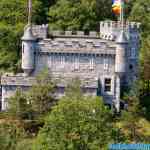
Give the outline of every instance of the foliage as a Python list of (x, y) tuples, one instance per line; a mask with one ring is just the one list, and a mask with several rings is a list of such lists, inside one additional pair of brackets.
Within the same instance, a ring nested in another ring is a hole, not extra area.
[(145, 111), (145, 115), (144, 115), (148, 120), (149, 112), (150, 112), (149, 105), (150, 87), (150, 60), (150, 46), (149, 42), (150, 38), (149, 34), (150, 32), (150, 23), (149, 25), (150, 19), (150, 0), (136, 0), (134, 3), (129, 19), (135, 21), (137, 21), (141, 23), (141, 42), (140, 59), (140, 79), (142, 84), (140, 84), (140, 103), (142, 107), (142, 112)]
[(95, 30), (97, 25), (98, 21), (103, 19), (107, 17), (110, 18), (112, 17), (111, 12), (111, 0), (110, 2), (106, 0), (63, 0), (58, 0), (55, 5), (51, 6), (49, 10), (49, 24), (51, 29), (73, 30)]
[[(23, 30), (25, 25), (27, 21), (27, 0), (11, 0), (7, 1), (5, 0), (1, 0), (0, 3), (0, 68), (1, 70), (14, 71), (16, 72), (20, 71), (20, 65), (19, 60), (20, 56), (21, 44), (21, 37), (23, 34)], [(42, 23), (41, 11), (44, 10), (41, 7), (41, 2), (38, 0), (34, 0), (33, 3), (33, 19), (32, 19), (34, 23)]]
[(37, 114), (41, 115), (46, 113), (50, 110), (52, 105), (55, 105), (53, 104), (57, 101), (54, 98), (55, 87), (56, 87), (55, 83), (52, 81), (48, 71), (48, 69), (43, 70), (38, 76), (37, 75), (36, 82), (31, 88), (27, 94), (27, 100), (32, 107), (32, 110)]
[(17, 89), (15, 95), (10, 98), (8, 102), (9, 103), (8, 106), (8, 111), (9, 115), (11, 115), (17, 117), (19, 119), (25, 119), (27, 116), (26, 117), (27, 113), (28, 106), (27, 101), (25, 95), (22, 91), (21, 89)]
[(16, 64), (17, 66), (17, 61), (19, 56), (20, 46), (20, 40), (17, 39), (21, 36), (21, 35), (23, 27), (23, 25), (22, 23), (15, 26), (5, 24), (0, 22), (0, 52), (1, 50), (0, 55), (0, 66), (1, 70), (9, 69), (11, 71), (17, 67)]
[(9, 103), (8, 114), (16, 117), (19, 119), (35, 119), (37, 117), (46, 113), (52, 108), (50, 107), (56, 103), (56, 100), (52, 97), (54, 97), (55, 87), (56, 87), (54, 82), (51, 79), (47, 69), (46, 69), (40, 73), (35, 80), (35, 82), (32, 87), (28, 90), (24, 92), (23, 93), (22, 89), (17, 89), (17, 90), (14, 96), (11, 97), (8, 102)]
[(22, 140), (22, 139), (26, 137), (24, 130), (15, 123), (13, 121), (11, 122), (0, 123), (0, 145), (2, 150), (15, 150), (16, 148), (17, 143)]
[(150, 56), (150, 41), (149, 43), (150, 39), (150, 36), (148, 36), (148, 37), (143, 39), (142, 48), (142, 56), (141, 61), (142, 65), (141, 70), (143, 73), (143, 79), (148, 81), (149, 79), (150, 81), (150, 72), (149, 74), (150, 66), (150, 58), (149, 60)]
[[(35, 149), (53, 149), (99, 149), (106, 145), (108, 141), (125, 142), (146, 142), (149, 140), (150, 134), (145, 136), (145, 132), (149, 129), (149, 122), (144, 119), (144, 124), (148, 124), (147, 130), (143, 127), (141, 130), (141, 126), (143, 119), (139, 118), (145, 108), (145, 116), (149, 116), (150, 112), (149, 102), (150, 88), (150, 43), (149, 45), (150, 37), (149, 38), (150, 30), (150, 0), (130, 0), (126, 5), (126, 18), (132, 21), (141, 22), (141, 29), (142, 33), (141, 40), (140, 63), (141, 79), (142, 84), (136, 84), (132, 90), (126, 96), (129, 106), (127, 112), (124, 112), (122, 118), (115, 121), (116, 126), (112, 127), (112, 124), (110, 112), (106, 109), (99, 98), (84, 97), (80, 88), (80, 82), (76, 80), (69, 85), (66, 91), (66, 96), (59, 102), (57, 106), (53, 107), (52, 111), (48, 116), (45, 122), (45, 126), (41, 130), (36, 141)], [(116, 19), (111, 12), (111, 0), (33, 0), (33, 15), (32, 22), (38, 24), (49, 23), (51, 29), (72, 30), (94, 30), (98, 28), (98, 21), (106, 19)], [(19, 71), (20, 60), (19, 62), (21, 46), (20, 39), (23, 34), (23, 29), (27, 21), (27, 4), (27, 0), (0, 0), (0, 70)], [(55, 85), (48, 76), (48, 75), (45, 71), (44, 75), (39, 75), (36, 84), (26, 93), (22, 92), (19, 88), (16, 92), (15, 96), (11, 98), (9, 105), (10, 105), (9, 113), (14, 116), (20, 119), (35, 119), (35, 114), (38, 116), (42, 114), (46, 114), (51, 108), (55, 101), (52, 97), (53, 93), (55, 90)], [(31, 149), (32, 141), (24, 139), (24, 131), (13, 123), (7, 124), (0, 124), (0, 143), (1, 149)], [(143, 90), (141, 99), (139, 101), (139, 88)], [(122, 134), (123, 129), (125, 134)], [(31, 122), (31, 129), (33, 124)]]
[(66, 99), (67, 97), (69, 101), (71, 97), (71, 100), (76, 99), (80, 99), (83, 95), (81, 88), (81, 82), (78, 78), (74, 78), (73, 80), (72, 78), (67, 86), (67, 88), (65, 90)]
[(150, 19), (150, 7), (149, 9), (150, 4), (150, 0), (136, 0), (134, 3), (129, 19), (133, 21), (136, 21), (141, 23), (142, 35), (143, 37), (147, 37), (145, 36), (149, 35), (150, 31), (150, 23), (149, 25)]
[(142, 128), (139, 125), (139, 120), (142, 113), (140, 103), (140, 83), (141, 82), (138, 81), (134, 82), (130, 89), (131, 90), (127, 93), (125, 98), (128, 103), (128, 110), (123, 112), (121, 118), (121, 119), (123, 123), (122, 128), (125, 128), (123, 129), (128, 131), (126, 131), (126, 135), (128, 142), (134, 142), (138, 143), (139, 142), (145, 142), (143, 141), (142, 141), (143, 135), (142, 137), (138, 130), (140, 129), (138, 128)]
[(110, 113), (106, 108), (102, 102), (102, 99), (94, 97), (87, 97), (81, 96), (80, 99), (72, 99), (72, 97), (68, 97), (71, 99), (69, 101), (67, 97), (62, 98), (58, 103), (58, 105), (54, 106), (51, 112), (46, 119), (44, 127), (43, 127), (39, 133), (38, 137), (34, 146), (34, 149), (39, 150), (47, 149), (48, 150), (56, 149), (54, 150), (60, 149), (64, 150), (87, 149), (92, 149), (90, 150), (102, 148), (103, 149), (110, 141), (111, 132), (112, 126), (111, 121), (111, 117)]
[(33, 139), (29, 138), (24, 138), (26, 139), (23, 139), (19, 142), (18, 142), (16, 146), (16, 150), (32, 150)]

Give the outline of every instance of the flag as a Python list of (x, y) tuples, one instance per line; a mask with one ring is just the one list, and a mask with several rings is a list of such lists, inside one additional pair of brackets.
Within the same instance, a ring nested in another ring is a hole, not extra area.
[(122, 5), (121, 7), (122, 3), (121, 5), (122, 0), (113, 0), (112, 3), (113, 1), (112, 8), (113, 12), (117, 15), (119, 15), (121, 13), (121, 9)]

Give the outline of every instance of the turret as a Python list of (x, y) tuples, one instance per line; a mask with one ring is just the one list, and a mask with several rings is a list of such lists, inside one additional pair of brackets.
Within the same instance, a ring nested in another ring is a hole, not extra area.
[(119, 114), (120, 110), (120, 99), (121, 83), (121, 77), (126, 71), (126, 51), (128, 42), (124, 31), (123, 28), (120, 32), (120, 33), (116, 40), (116, 51), (115, 66), (116, 77), (115, 86), (115, 96), (114, 105), (117, 113), (118, 112)]
[(126, 71), (126, 52), (128, 41), (126, 37), (125, 32), (122, 30), (120, 33), (120, 34), (116, 40), (116, 51), (115, 66), (115, 72), (119, 74), (125, 73)]
[(25, 74), (29, 75), (34, 69), (35, 63), (35, 55), (34, 57), (36, 46), (36, 39), (33, 35), (32, 30), (32, 25), (31, 21), (32, 15), (32, 0), (28, 0), (28, 23), (26, 27), (25, 26), (24, 34), (22, 38), (22, 69), (23, 69)]
[(32, 28), (29, 24), (25, 29), (24, 34), (22, 38), (22, 69), (24, 70), (24, 74), (25, 72), (28, 76), (34, 69), (35, 61), (35, 57), (34, 55), (35, 51), (36, 39), (33, 35), (32, 32)]

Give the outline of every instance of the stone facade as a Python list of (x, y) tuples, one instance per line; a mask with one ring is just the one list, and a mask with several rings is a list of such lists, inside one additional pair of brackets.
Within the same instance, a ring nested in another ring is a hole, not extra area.
[(8, 98), (12, 95), (17, 87), (21, 87), (25, 89), (32, 86), (36, 76), (44, 67), (48, 68), (52, 75), (52, 77), (59, 80), (57, 94), (58, 96), (62, 96), (64, 94), (64, 90), (67, 85), (67, 80), (78, 77), (81, 81), (81, 85), (84, 90), (85, 94), (96, 95), (100, 95), (104, 97), (105, 102), (111, 105), (115, 105), (116, 109), (119, 111), (120, 94), (120, 90), (122, 86), (129, 86), (136, 78), (138, 74), (138, 66), (139, 44), (139, 23), (130, 22), (126, 22), (123, 28), (120, 22), (108, 21), (104, 21), (100, 23), (100, 31), (96, 32), (92, 31), (88, 34), (81, 31), (71, 32), (73, 31), (49, 31), (47, 25), (35, 26), (31, 26), (29, 25), (25, 28), (24, 35), (22, 38), (22, 68), (24, 71), (24, 73), (16, 75), (12, 75), (8, 74), (3, 75), (1, 80), (2, 88), (2, 110), (5, 110), (7, 107), (7, 102)]

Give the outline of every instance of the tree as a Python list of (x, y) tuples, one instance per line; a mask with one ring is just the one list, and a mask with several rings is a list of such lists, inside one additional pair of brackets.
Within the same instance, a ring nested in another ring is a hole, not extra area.
[(26, 114), (27, 116), (27, 112), (28, 106), (27, 101), (25, 95), (22, 91), (21, 89), (17, 89), (15, 95), (10, 98), (8, 102), (9, 106), (8, 104), (8, 111), (9, 115), (17, 117), (19, 119), (23, 119), (27, 118)]
[(31, 88), (27, 94), (27, 99), (28, 103), (30, 103), (32, 107), (32, 109), (36, 114), (41, 115), (45, 114), (46, 113), (50, 110), (52, 105), (54, 105), (54, 104), (56, 101), (53, 94), (54, 94), (56, 85), (55, 84), (51, 79), (51, 78), (47, 69), (43, 70), (36, 78), (36, 81)]
[(71, 30), (96, 30), (96, 28), (98, 24), (99, 21), (104, 19), (105, 18), (112, 18), (111, 7), (111, 1), (105, 0), (97, 0), (99, 1), (93, 0), (58, 0), (55, 5), (51, 6), (49, 10), (49, 24), (51, 29)]
[(150, 19), (150, 0), (136, 0), (133, 6), (133, 8), (130, 15), (129, 19), (135, 21), (140, 22), (141, 24), (141, 42), (140, 59), (140, 72), (141, 78), (140, 78), (142, 83), (140, 89), (141, 87), (141, 101), (144, 101), (145, 97), (146, 95), (146, 97), (150, 95), (150, 69), (149, 71), (150, 67), (150, 43), (149, 45), (150, 38), (149, 33), (150, 35), (150, 23), (149, 25)]
[[(26, 23), (27, 21), (27, 14), (28, 16), (27, 9), (27, 2), (29, 1), (25, 0), (13, 0), (9, 1), (1, 0), (0, 3), (0, 22), (5, 22), (6, 24), (17, 25), (19, 23)], [(41, 4), (40, 0), (34, 0), (33, 3), (33, 22), (39, 22), (41, 21), (36, 19), (39, 18), (37, 19), (42, 19), (36, 16), (39, 16), (40, 8), (41, 8)]]
[(149, 35), (150, 31), (150, 26), (148, 22), (150, 22), (150, 0), (136, 0), (134, 3), (129, 19), (133, 21), (139, 22), (141, 23), (142, 35), (143, 37), (147, 37), (145, 36)]
[(128, 109), (127, 111), (123, 111), (121, 118), (123, 122), (123, 126), (124, 130), (127, 130), (127, 133), (126, 133), (127, 138), (129, 142), (141, 142), (141, 141), (143, 137), (139, 132), (138, 128), (142, 128), (139, 124), (140, 116), (142, 113), (142, 108), (140, 104), (140, 89), (141, 85), (139, 84), (142, 84), (138, 81), (137, 81), (135, 82), (134, 82), (132, 86), (131, 86), (129, 91), (124, 98), (128, 103)]
[(32, 149), (41, 150), (45, 149), (50, 150), (60, 150), (58, 149), (66, 150), (89, 149), (89, 150), (98, 149), (103, 149), (110, 142), (110, 138), (112, 129), (111, 117), (110, 113), (107, 109), (102, 102), (102, 99), (97, 97), (88, 97), (82, 96), (78, 99), (75, 99), (71, 97), (65, 97), (60, 100), (57, 105), (52, 108), (52, 110), (48, 116), (47, 116), (44, 127), (41, 129), (39, 133), (35, 143)]
[(26, 91), (23, 92), (22, 89), (17, 89), (15, 95), (10, 98), (8, 102), (9, 103), (8, 110), (9, 115), (12, 116), (16, 117), (18, 119), (26, 119), (33, 120), (38, 118), (39, 116), (44, 115), (47, 113), (56, 102), (55, 98), (54, 97), (55, 88), (56, 86), (54, 82), (52, 81), (48, 72), (46, 69), (43, 71), (36, 77), (35, 82), (31, 88)]
[[(23, 34), (23, 29), (27, 22), (27, 14), (28, 16), (27, 9), (27, 0), (10, 0), (12, 1), (1, 0), (0, 3), (0, 66), (1, 70), (18, 71), (20, 71), (20, 62), (19, 62), (21, 46), (21, 37)], [(42, 24), (43, 20), (42, 14), (43, 16), (45, 12), (42, 10), (44, 9), (41, 4), (41, 1), (39, 0), (34, 0), (33, 3), (33, 15), (32, 22)], [(42, 11), (43, 13), (40, 12)]]
[(65, 90), (66, 99), (67, 97), (69, 101), (70, 99), (71, 97), (71, 100), (76, 99), (80, 99), (83, 95), (81, 87), (81, 82), (79, 78), (73, 78), (75, 79), (71, 79)]
[(17, 145), (20, 141), (26, 137), (26, 135), (23, 128), (21, 128), (18, 124), (13, 121), (8, 121), (6, 122), (5, 120), (5, 123), (0, 122), (0, 145), (2, 150), (15, 150)]
[(41, 24), (47, 24), (48, 22), (48, 12), (50, 7), (56, 3), (56, 0), (37, 0), (41, 3), (40, 8), (38, 14), (36, 18), (36, 23)]

